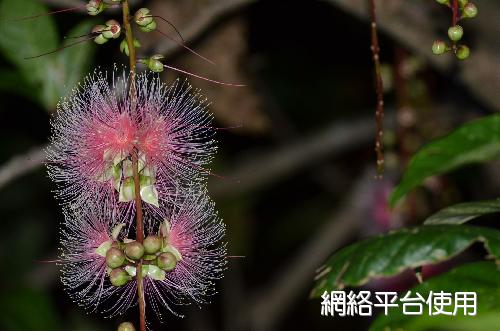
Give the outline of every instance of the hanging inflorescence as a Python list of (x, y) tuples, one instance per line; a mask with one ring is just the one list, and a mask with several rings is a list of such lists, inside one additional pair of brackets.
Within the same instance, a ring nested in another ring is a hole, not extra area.
[(448, 29), (448, 37), (450, 40), (449, 44), (442, 40), (435, 40), (432, 46), (432, 52), (437, 55), (440, 55), (450, 51), (454, 53), (458, 59), (463, 60), (467, 59), (470, 54), (470, 50), (468, 46), (460, 42), (463, 36), (463, 27), (457, 23), (463, 19), (470, 19), (476, 17), (478, 12), (476, 5), (466, 0), (436, 0), (437, 2), (450, 8), (452, 16), (451, 25)]
[[(49, 177), (57, 183), (56, 196), (61, 202), (65, 219), (62, 232), (61, 249), (62, 281), (73, 299), (92, 311), (98, 310), (109, 316), (119, 315), (135, 304), (152, 307), (160, 319), (165, 310), (177, 315), (174, 305), (192, 303), (205, 303), (214, 292), (214, 280), (221, 278), (226, 262), (226, 247), (221, 242), (225, 229), (206, 191), (207, 168), (216, 150), (211, 114), (207, 110), (207, 101), (186, 82), (176, 81), (170, 85), (163, 84), (157, 74), (135, 72), (135, 48), (141, 45), (131, 34), (129, 18), (143, 33), (157, 30), (156, 18), (147, 8), (142, 8), (128, 18), (128, 2), (119, 0), (111, 1), (90, 0), (86, 5), (87, 13), (94, 16), (111, 7), (124, 5), (124, 24), (112, 19), (93, 28), (89, 37), (100, 45), (126, 34), (119, 47), (131, 60), (130, 71), (114, 69), (110, 75), (97, 71), (90, 75), (59, 103), (56, 115), (52, 121), (52, 137), (47, 152)], [(136, 61), (145, 64), (152, 72), (161, 72), (164, 68), (160, 54)], [(182, 47), (198, 54), (180, 42)]]

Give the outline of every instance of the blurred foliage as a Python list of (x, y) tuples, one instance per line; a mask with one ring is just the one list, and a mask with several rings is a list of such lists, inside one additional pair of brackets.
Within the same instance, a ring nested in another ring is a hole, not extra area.
[[(17, 20), (20, 15), (27, 17), (44, 13), (49, 10), (40, 2), (29, 0), (3, 0), (0, 4), (0, 48), (5, 56), (18, 67), (22, 76), (18, 77), (13, 71), (6, 71), (7, 76), (2, 76), (0, 87), (9, 91), (15, 92), (38, 101), (44, 108), (50, 111), (54, 110), (59, 99), (73, 89), (87, 71), (94, 52), (94, 47), (91, 41), (79, 44), (53, 54), (44, 55), (36, 58), (28, 58), (53, 51), (61, 47), (54, 17), (50, 16), (40, 16), (35, 19), (29, 19)], [(92, 20), (86, 20), (68, 32), (68, 37), (79, 36), (88, 34), (93, 24)], [(73, 43), (76, 39), (67, 38), (63, 45)]]
[(482, 242), (490, 255), (496, 259), (500, 259), (500, 231), (488, 228), (451, 225), (429, 225), (415, 228), (397, 230), (384, 235), (380, 235), (351, 245), (341, 250), (332, 256), (318, 273), (315, 286), (311, 294), (314, 297), (320, 297), (325, 291), (341, 289), (347, 286), (358, 286), (366, 284), (369, 280), (376, 277), (396, 275), (409, 268), (417, 268), (429, 264), (440, 262), (458, 254), (475, 242)]
[(434, 214), (425, 220), (424, 224), (462, 224), (469, 221), (484, 215), (500, 212), (500, 199), (495, 199), (497, 200), (466, 202), (447, 207)]
[(448, 135), (439, 139), (434, 140), (423, 147), (413, 156), (405, 172), (402, 180), (396, 187), (392, 193), (389, 200), (391, 206), (393, 206), (407, 193), (413, 188), (420, 184), (428, 177), (445, 173), (462, 166), (472, 163), (483, 162), (500, 157), (500, 115), (491, 115), (465, 124)]
[[(476, 331), (497, 330), (500, 323), (500, 269), (494, 262), (476, 262), (457, 267), (445, 274), (433, 278), (411, 289), (412, 293), (420, 293), (424, 299), (428, 297), (430, 292), (434, 293), (443, 291), (448, 293), (463, 292), (477, 292), (477, 316), (465, 316), (458, 314), (454, 316), (439, 315), (431, 316), (425, 313), (419, 316), (404, 315), (402, 309), (402, 303), (399, 301), (399, 307), (390, 310), (388, 316), (380, 315), (372, 325), (370, 331), (402, 330), (409, 331), (423, 331), (427, 330), (444, 331)], [(428, 306), (424, 304), (424, 312), (428, 311)]]

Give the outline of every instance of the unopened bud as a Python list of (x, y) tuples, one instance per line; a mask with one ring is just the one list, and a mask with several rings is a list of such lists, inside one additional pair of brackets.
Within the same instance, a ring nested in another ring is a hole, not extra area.
[(159, 255), (157, 259), (157, 263), (158, 267), (166, 271), (171, 271), (176, 267), (177, 261), (177, 260), (173, 253), (168, 252), (164, 252)]
[(103, 25), (97, 25), (92, 29), (92, 33), (96, 34), (99, 33), (99, 35), (98, 36), (94, 38), (94, 42), (98, 44), (103, 44), (107, 42), (109, 40), (105, 37), (104, 37), (102, 32), (107, 28)]
[(136, 330), (133, 324), (129, 322), (122, 322), (118, 327), (117, 331), (134, 331)]
[(440, 40), (435, 40), (432, 46), (432, 52), (437, 55), (443, 54), (446, 50), (446, 44), (444, 41)]
[[(120, 44), (120, 51), (128, 56), (129, 56), (129, 50), (128, 43), (126, 39), (126, 38), (122, 40)], [(140, 42), (136, 39), (134, 39), (133, 44), (135, 48), (139, 48), (140, 46)]]
[(115, 20), (109, 20), (104, 24), (106, 24), (106, 28), (102, 33), (105, 38), (110, 39), (115, 39), (119, 37), (121, 32), (121, 27), (119, 23)]
[(468, 58), (470, 54), (470, 48), (464, 45), (460, 45), (457, 50), (456, 53), (457, 58), (461, 60), (464, 60)]
[(125, 255), (120, 249), (115, 247), (112, 247), (107, 251), (106, 256), (106, 262), (107, 266), (114, 269), (120, 267), (124, 263), (125, 259)]
[(156, 21), (153, 19), (151, 22), (146, 25), (142, 26), (139, 26), (139, 29), (144, 32), (150, 32), (156, 29), (157, 25)]
[(131, 276), (123, 269), (119, 268), (112, 270), (109, 275), (110, 281), (113, 285), (118, 287), (126, 284), (131, 280)]
[(468, 4), (468, 0), (458, 0), (459, 6), (463, 8), (464, 6)]
[(144, 250), (144, 246), (140, 243), (136, 241), (132, 241), (134, 242), (127, 243), (125, 247), (125, 253), (130, 259), (137, 260), (141, 259), (144, 254), (145, 248)]
[(152, 22), (154, 20), (148, 8), (139, 8), (134, 15), (134, 20), (136, 24), (142, 27), (142, 26), (146, 26)]
[(468, 4), (464, 6), (462, 16), (465, 18), (473, 18), (476, 16), (477, 16), (478, 11), (477, 6), (472, 3), (468, 3)]
[(161, 248), (162, 241), (160, 237), (152, 235), (145, 237), (143, 243), (146, 254), (154, 254), (158, 252)]
[(451, 41), (457, 41), (461, 39), (463, 35), (463, 29), (460, 25), (456, 25), (451, 27), (448, 29), (448, 35)]
[(448, 0), (436, 0), (436, 2), (440, 3), (438, 4), (449, 5), (450, 3), (450, 1)]
[(88, 14), (92, 16), (95, 16), (102, 12), (106, 7), (106, 4), (101, 0), (91, 0), (87, 3), (86, 7)]

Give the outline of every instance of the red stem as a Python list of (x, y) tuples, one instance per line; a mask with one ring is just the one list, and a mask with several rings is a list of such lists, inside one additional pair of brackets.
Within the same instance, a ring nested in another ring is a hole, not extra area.
[[(130, 102), (130, 106), (133, 111), (136, 106), (136, 88), (135, 84), (136, 66), (136, 57), (133, 33), (130, 21), (130, 10), (128, 0), (124, 0), (122, 3), (123, 21), (129, 53), (130, 73), (130, 88), (129, 92)], [(138, 164), (138, 152), (135, 147), (132, 152), (132, 163), (135, 197), (136, 221), (136, 241), (142, 243), (144, 238), (142, 201), (140, 194), (140, 182)], [(146, 320), (145, 301), (143, 284), (142, 269), (143, 260), (141, 259), (138, 264), (136, 273), (138, 300), (139, 312), (140, 331), (146, 331)]]
[(383, 124), (384, 110), (383, 87), (383, 83), (381, 74), (380, 57), (379, 55), (380, 49), (378, 41), (376, 15), (375, 0), (370, 0), (371, 31), (371, 49), (373, 56), (376, 80), (376, 93), (377, 101), (375, 114), (376, 124), (375, 150), (377, 157), (376, 166), (377, 170), (377, 174), (380, 178), (383, 174), (384, 170), (383, 138)]
[(452, 7), (452, 26), (455, 26), (459, 20), (459, 16), (458, 15), (459, 11), (458, 0), (453, 0)]

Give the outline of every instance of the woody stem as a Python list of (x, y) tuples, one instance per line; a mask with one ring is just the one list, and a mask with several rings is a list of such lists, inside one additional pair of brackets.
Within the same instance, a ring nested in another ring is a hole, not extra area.
[[(130, 74), (130, 84), (129, 97), (131, 110), (135, 113), (136, 101), (136, 88), (135, 84), (136, 66), (136, 56), (133, 33), (130, 21), (130, 10), (128, 0), (124, 0), (122, 4), (123, 19), (123, 23), (125, 30), (127, 44), (129, 52)], [(143, 223), (142, 202), (140, 194), (140, 182), (138, 164), (138, 153), (137, 148), (134, 148), (132, 152), (132, 164), (135, 193), (136, 225), (136, 240), (142, 244), (144, 238)], [(137, 270), (136, 274), (138, 297), (140, 331), (146, 331), (145, 308), (145, 303), (142, 272), (142, 260), (140, 260), (137, 266)]]

